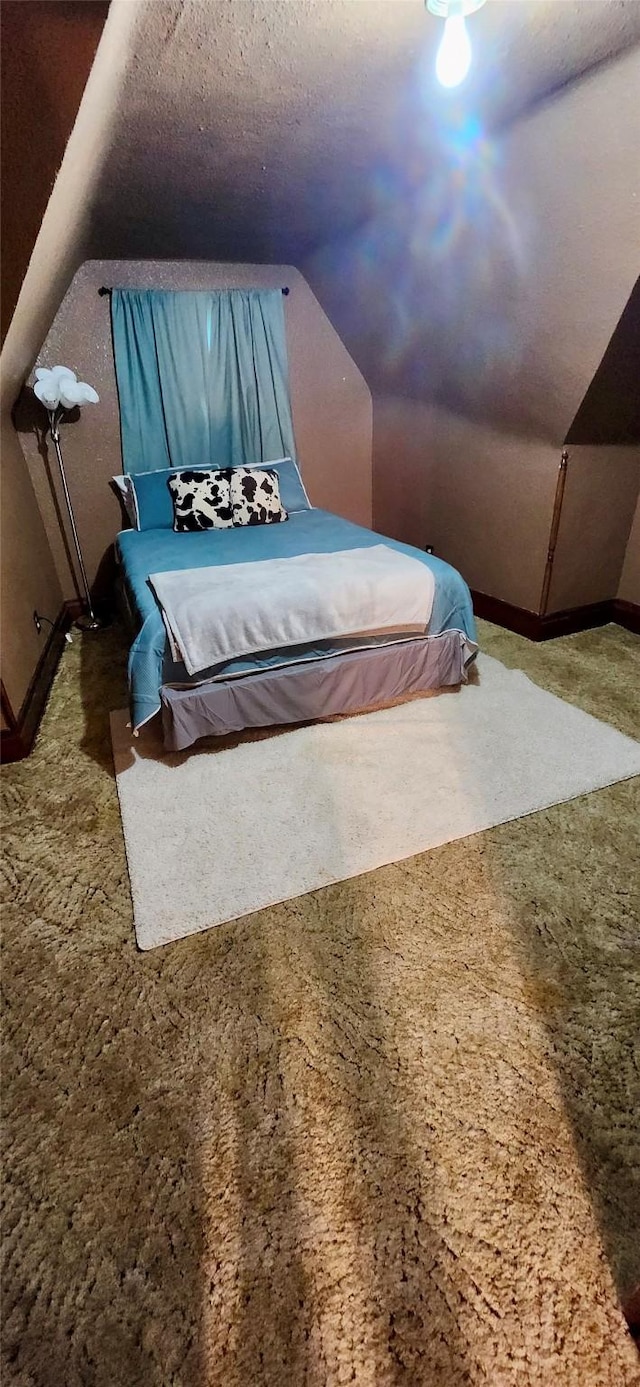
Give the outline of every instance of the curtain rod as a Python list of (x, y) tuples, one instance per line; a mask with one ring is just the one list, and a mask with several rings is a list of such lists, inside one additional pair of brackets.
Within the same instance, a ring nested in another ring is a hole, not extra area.
[[(98, 289), (98, 295), (103, 296), (108, 295), (112, 293), (112, 287), (102, 286)], [(282, 294), (286, 296), (289, 295), (290, 291), (289, 287), (286, 286), (281, 289)]]

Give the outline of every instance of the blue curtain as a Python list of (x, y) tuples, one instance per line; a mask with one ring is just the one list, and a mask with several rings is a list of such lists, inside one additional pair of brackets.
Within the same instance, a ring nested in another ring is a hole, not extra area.
[(137, 472), (174, 467), (225, 466), (295, 456), (290, 400), (283, 305), (281, 290), (206, 292), (137, 291), (113, 289), (111, 299), (112, 329), (119, 400), (124, 471)]

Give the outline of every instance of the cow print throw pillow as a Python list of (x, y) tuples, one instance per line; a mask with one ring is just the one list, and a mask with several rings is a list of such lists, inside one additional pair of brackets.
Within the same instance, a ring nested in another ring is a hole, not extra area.
[(288, 514), (281, 502), (278, 477), (276, 470), (238, 467), (231, 470), (231, 502), (233, 514), (233, 522), (235, 526), (251, 526), (283, 522), (288, 519)]
[(174, 531), (184, 532), (231, 528), (234, 523), (230, 492), (230, 469), (215, 470), (193, 470), (176, 472), (167, 481), (172, 496), (174, 515)]

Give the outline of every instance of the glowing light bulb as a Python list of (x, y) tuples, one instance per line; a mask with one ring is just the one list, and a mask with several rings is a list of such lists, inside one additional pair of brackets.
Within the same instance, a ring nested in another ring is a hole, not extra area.
[(471, 46), (463, 14), (449, 16), (445, 22), (443, 36), (436, 56), (436, 74), (441, 85), (450, 89), (460, 84), (468, 73), (471, 62)]

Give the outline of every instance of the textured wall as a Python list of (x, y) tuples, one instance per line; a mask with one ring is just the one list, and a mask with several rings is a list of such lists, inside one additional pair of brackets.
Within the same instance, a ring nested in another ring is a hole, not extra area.
[[(377, 529), (421, 547), (433, 543), (437, 553), (458, 567), (472, 587), (532, 611), (539, 610), (561, 449), (465, 419), (442, 410), (406, 400), (374, 398), (374, 522)], [(640, 449), (636, 447), (570, 446), (570, 459), (548, 603), (549, 613), (618, 596), (640, 602), (640, 516), (631, 529), (640, 480)]]
[(560, 452), (548, 444), (497, 431), (439, 409), (405, 401), (374, 398), (374, 512), (376, 528), (423, 547), (432, 542), (437, 553), (459, 569), (471, 587), (536, 612), (542, 586)]
[(2, 193), (1, 206), (3, 289), (1, 307), (3, 340), (11, 319), (27, 265), (79, 106), (108, 9), (106, 0), (6, 0), (2, 5)]
[(58, 617), (62, 602), (62, 591), (19, 442), (9, 418), (2, 421), (2, 468), (1, 545), (3, 578), (1, 587), (2, 645), (2, 677), (14, 714), (19, 713), (33, 673), (51, 630), (47, 624), (37, 633), (32, 617), (34, 609), (53, 622)]
[(640, 605), (640, 495), (636, 507), (629, 535), (617, 596), (622, 600)]
[[(373, 453), (374, 527), (382, 533), (422, 548), (434, 542), (434, 495), (438, 458), (432, 444), (434, 410), (431, 406), (401, 399), (375, 397), (373, 409)], [(438, 534), (438, 552), (445, 556), (442, 547), (442, 535)]]
[(547, 611), (552, 612), (610, 599), (617, 594), (640, 482), (640, 447), (591, 447), (570, 446), (568, 467)]
[[(367, 386), (301, 275), (289, 266), (224, 265), (202, 262), (139, 262), (89, 261), (77, 272), (38, 357), (38, 364), (67, 363), (98, 389), (100, 405), (85, 407), (78, 421), (63, 424), (64, 456), (88, 572), (93, 580), (121, 525), (120, 508), (108, 485), (110, 476), (122, 470), (117, 399), (111, 340), (109, 301), (96, 292), (101, 285), (170, 288), (279, 287), (288, 284), (291, 293), (284, 299), (294, 426), (301, 468), (312, 501), (361, 523), (370, 524), (372, 511), (371, 440), (372, 428), (371, 397)], [(65, 595), (71, 595), (69, 567), (56, 516), (49, 477), (39, 452), (31, 418), (26, 418), (20, 435)]]

